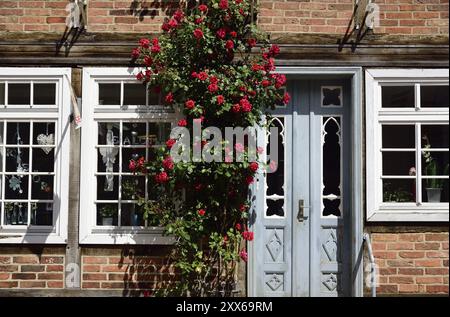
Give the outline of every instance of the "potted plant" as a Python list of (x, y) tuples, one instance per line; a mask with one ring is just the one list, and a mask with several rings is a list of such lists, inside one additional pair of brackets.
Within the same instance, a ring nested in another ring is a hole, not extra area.
[(114, 222), (114, 218), (117, 214), (117, 207), (114, 205), (104, 205), (100, 210), (100, 214), (102, 222), (102, 226), (112, 226)]
[[(444, 183), (444, 179), (430, 178), (426, 180), (426, 190), (428, 202), (441, 202), (441, 195)], [(432, 156), (430, 151), (424, 151), (423, 155), (425, 160), (425, 171), (427, 176), (434, 176), (438, 175), (438, 164), (436, 160)], [(425, 136), (424, 138), (427, 143), (425, 146), (426, 149), (431, 148), (428, 138)], [(444, 175), (448, 175), (449, 165), (447, 164), (444, 170)]]

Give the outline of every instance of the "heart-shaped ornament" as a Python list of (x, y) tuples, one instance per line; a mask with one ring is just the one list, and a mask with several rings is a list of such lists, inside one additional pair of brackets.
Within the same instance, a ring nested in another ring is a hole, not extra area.
[(52, 147), (44, 147), (50, 145), (54, 145), (54, 135), (52, 134), (47, 135), (43, 134), (41, 134), (37, 136), (37, 141), (38, 145), (43, 146), (42, 149), (42, 151), (48, 155), (53, 149)]

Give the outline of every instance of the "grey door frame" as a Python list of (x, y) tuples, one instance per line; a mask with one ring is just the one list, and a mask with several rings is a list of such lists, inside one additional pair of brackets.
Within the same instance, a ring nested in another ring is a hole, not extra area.
[[(352, 217), (351, 226), (351, 255), (351, 290), (350, 294), (355, 297), (359, 297), (363, 296), (363, 241), (362, 237), (363, 233), (363, 221), (364, 217), (363, 202), (363, 72), (362, 67), (277, 67), (277, 72), (289, 76), (338, 76), (344, 78), (349, 78), (351, 82), (351, 129), (351, 194), (350, 192)], [(254, 244), (256, 242), (251, 242), (248, 249), (249, 255), (247, 287), (248, 291), (248, 296), (252, 297), (258, 294), (257, 289), (258, 285), (257, 281), (263, 277), (257, 275), (257, 266), (260, 265), (258, 258), (258, 251)], [(258, 189), (253, 187), (253, 192), (257, 193)]]

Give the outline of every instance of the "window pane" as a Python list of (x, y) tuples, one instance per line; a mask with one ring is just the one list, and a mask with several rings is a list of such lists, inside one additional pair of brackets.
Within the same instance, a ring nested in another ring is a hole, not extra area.
[(169, 139), (171, 130), (171, 124), (169, 123), (149, 123), (149, 130), (148, 139), (149, 145), (159, 145), (163, 144)]
[(106, 123), (99, 123), (98, 128), (98, 145), (119, 145), (120, 143), (120, 123), (118, 122), (110, 122)]
[(4, 223), (7, 225), (27, 225), (28, 219), (28, 204), (25, 202), (18, 202), (16, 203), (5, 203), (5, 214)]
[(9, 176), (5, 176), (6, 181), (5, 186), (5, 199), (27, 199), (28, 197), (28, 176), (20, 175), (7, 175)]
[(448, 178), (446, 179), (424, 179), (422, 182), (422, 190), (423, 188), (422, 196), (423, 202), (436, 203), (442, 202), (449, 203), (449, 182)]
[(4, 83), (0, 83), (0, 105), (4, 105), (5, 103), (5, 85)]
[(138, 105), (145, 106), (146, 104), (146, 87), (142, 84), (133, 84), (128, 83), (124, 84), (124, 98), (123, 105)]
[(29, 171), (29, 149), (27, 148), (7, 148), (6, 151), (6, 171), (9, 172), (16, 172), (20, 173)]
[(107, 173), (115, 172), (119, 172), (119, 148), (102, 148), (98, 149), (98, 156), (97, 161), (98, 159), (97, 170), (99, 172), (109, 172)]
[(122, 200), (139, 200), (139, 198), (144, 198), (145, 192), (145, 177), (125, 176), (123, 176), (122, 181)]
[(411, 148), (411, 149), (415, 148), (415, 125), (382, 125), (382, 147), (385, 148)]
[(383, 152), (382, 155), (383, 166), (382, 173), (384, 175), (395, 175), (399, 176), (412, 175), (410, 176), (416, 175), (415, 152)]
[(0, 122), (0, 145), (4, 144), (4, 135), (3, 137), (4, 129), (4, 123), (2, 122)]
[(117, 226), (118, 224), (118, 205), (116, 204), (97, 204), (97, 225), (100, 226)]
[(51, 203), (31, 203), (31, 223), (32, 225), (41, 226), (52, 226), (53, 224), (53, 204)]
[(44, 84), (34, 84), (33, 97), (33, 104), (36, 105), (55, 105), (56, 103), (56, 84), (46, 83)]
[(416, 187), (414, 179), (383, 179), (383, 202), (415, 202), (416, 198)]
[(149, 89), (148, 92), (148, 104), (151, 105), (159, 105), (161, 104), (160, 97), (160, 93), (155, 91), (154, 89)]
[(126, 146), (135, 145), (146, 145), (146, 123), (123, 123), (123, 137), (122, 144)]
[(8, 86), (8, 104), (11, 105), (29, 105), (30, 103), (30, 84), (24, 83), (19, 84), (9, 83)]
[(406, 108), (404, 107), (415, 108), (415, 97), (414, 86), (382, 86), (382, 107), (385, 108)]
[(7, 125), (7, 144), (22, 145), (26, 145), (30, 144), (30, 123), (22, 122), (9, 122)]
[(141, 157), (146, 158), (146, 151), (147, 150), (143, 149), (124, 148), (123, 150), (122, 148), (122, 158), (123, 162), (122, 163), (122, 172), (130, 173), (134, 171), (129, 169), (129, 166), (130, 160), (137, 160), (141, 158)]
[(106, 176), (97, 176), (97, 200), (118, 200), (119, 177), (117, 176), (108, 175)]
[(449, 85), (445, 86), (421, 86), (421, 107), (425, 108), (430, 107), (449, 107)]
[(121, 85), (120, 83), (110, 83), (106, 84), (99, 84), (99, 102), (98, 100), (99, 105), (120, 105)]
[(439, 175), (437, 176), (449, 175), (449, 152), (423, 151), (422, 154), (422, 174), (428, 176), (434, 176)]
[(266, 215), (269, 216), (278, 216), (283, 217), (284, 215), (284, 199), (280, 199), (282, 200), (273, 201), (275, 200), (267, 200), (267, 211)]
[(41, 175), (32, 175), (32, 199), (41, 200), (53, 200), (53, 194), (54, 186), (53, 182), (54, 177), (53, 176)]
[(422, 125), (421, 129), (422, 137), (422, 148), (449, 148), (449, 125)]
[(121, 226), (145, 226), (144, 213), (142, 209), (142, 208), (135, 204), (122, 204), (121, 217)]

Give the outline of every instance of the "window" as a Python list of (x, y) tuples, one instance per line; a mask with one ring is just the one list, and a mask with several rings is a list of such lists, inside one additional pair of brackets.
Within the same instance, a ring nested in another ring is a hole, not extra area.
[(160, 105), (160, 96), (135, 80), (136, 71), (122, 68), (85, 68), (84, 76), (83, 120), (81, 154), (81, 213), (80, 242), (100, 244), (160, 244), (171, 243), (171, 238), (163, 237), (157, 218), (146, 218), (140, 199), (151, 201), (155, 197), (149, 197), (149, 180), (146, 176), (133, 174), (129, 167), (129, 160), (143, 158), (150, 161), (155, 155), (155, 150), (163, 145), (170, 136), (172, 124), (175, 120), (175, 115), (172, 109)]
[(69, 84), (71, 73), (70, 69), (19, 68), (0, 68), (0, 231), (1, 243), (66, 243), (66, 235), (68, 200), (68, 183), (70, 124), (69, 120), (70, 110), (70, 101)]
[(448, 221), (449, 182), (449, 115), (448, 70), (417, 70), (376, 69), (366, 71), (367, 114), (366, 148), (367, 160), (367, 221)]

